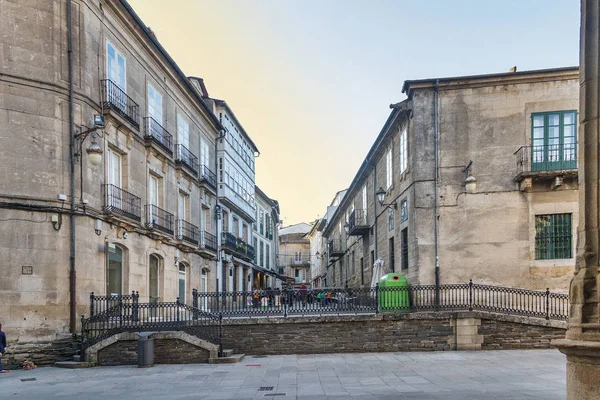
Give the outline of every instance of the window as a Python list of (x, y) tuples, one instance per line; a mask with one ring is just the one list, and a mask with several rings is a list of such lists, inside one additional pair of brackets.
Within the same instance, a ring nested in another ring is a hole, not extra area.
[(351, 272), (353, 276), (355, 273), (355, 253), (356, 252), (352, 251), (351, 256)]
[(264, 212), (261, 208), (260, 213), (260, 234), (263, 235), (264, 235)]
[(551, 214), (547, 215), (535, 215), (536, 228), (535, 247), (535, 259), (539, 260), (558, 259), (567, 259), (572, 258), (572, 235), (571, 222), (572, 214)]
[(270, 216), (269, 214), (265, 212), (265, 221), (266, 219), (265, 228), (265, 237), (268, 238), (269, 238), (270, 232)]
[(263, 267), (264, 265), (264, 244), (261, 240), (259, 245), (260, 247), (260, 266)]
[(302, 253), (300, 252), (295, 252), (295, 261), (296, 263), (300, 263), (302, 260)]
[(362, 204), (364, 219), (365, 224), (367, 220), (367, 190), (366, 183), (362, 190)]
[(178, 140), (178, 144), (183, 145), (186, 149), (190, 149), (189, 142), (189, 124), (181, 114), (177, 114), (177, 128)]
[(157, 303), (159, 300), (159, 260), (158, 256), (154, 255), (150, 255), (149, 260), (149, 303)]
[(401, 202), (400, 206), (401, 212), (401, 222), (404, 222), (408, 220), (408, 216), (407, 199), (403, 199)]
[(391, 148), (387, 151), (386, 158), (386, 189), (389, 189), (392, 185), (392, 150)]
[(270, 268), (270, 246), (269, 244), (265, 244), (266, 262), (265, 268)]
[(109, 148), (107, 150), (107, 183), (116, 187), (121, 188), (122, 183), (121, 178), (122, 177), (121, 170), (122, 165), (121, 156), (117, 153)]
[(401, 251), (402, 255), (401, 266), (402, 270), (407, 270), (409, 265), (408, 260), (408, 228), (406, 228), (401, 231)]
[(253, 246), (255, 250), (254, 260), (254, 264), (257, 264), (258, 254), (257, 239), (255, 236), (253, 239)]
[(364, 261), (362, 256), (360, 259), (360, 264), (361, 280), (361, 284), (364, 285)]
[(258, 209), (255, 209), (255, 221), (253, 223), (253, 229), (256, 233), (257, 229), (258, 213)]
[(388, 211), (388, 219), (389, 231), (393, 231), (394, 229), (394, 210), (391, 208), (389, 208)]
[(389, 253), (390, 271), (393, 273), (395, 270), (395, 258), (394, 243), (394, 239), (393, 237), (389, 239)]
[(159, 178), (153, 175), (149, 175), (148, 190), (148, 203), (152, 205), (159, 206), (160, 206), (159, 199)]
[(210, 159), (209, 144), (205, 141), (207, 140), (201, 140), (200, 162), (201, 166), (207, 166), (209, 170), (210, 168)]
[[(126, 77), (126, 58), (108, 41), (106, 42), (107, 54), (106, 59), (107, 63), (106, 68), (106, 72), (107, 78), (117, 85), (123, 92), (127, 92)], [(126, 100), (123, 95), (119, 105), (124, 111), (126, 107)]]
[(399, 159), (400, 172), (401, 174), (405, 172), (407, 169), (407, 130), (405, 129), (401, 132), (400, 137), (400, 147), (399, 151), (400, 151), (399, 155), (400, 161)]
[[(148, 116), (152, 118), (157, 124), (162, 125), (163, 121), (162, 95), (148, 82)], [(162, 130), (157, 126), (151, 126), (155, 122), (151, 122), (150, 133), (153, 135), (162, 136)]]
[(576, 118), (577, 120), (576, 111), (560, 111), (554, 112), (532, 114), (532, 171), (542, 171), (568, 169), (577, 169)]
[(178, 270), (178, 295), (180, 302), (185, 304), (186, 302), (186, 268), (184, 264), (180, 264)]
[(188, 209), (187, 204), (189, 200), (188, 196), (185, 193), (179, 192), (178, 201), (178, 218), (183, 220), (187, 220), (188, 219), (187, 212)]
[(113, 296), (123, 294), (123, 264), (124, 262), (123, 251), (120, 246), (113, 243), (107, 243), (107, 263), (108, 261), (107, 270), (107, 294)]

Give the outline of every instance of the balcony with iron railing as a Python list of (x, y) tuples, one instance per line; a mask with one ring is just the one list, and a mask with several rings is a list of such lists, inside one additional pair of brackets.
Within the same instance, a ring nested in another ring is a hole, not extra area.
[(294, 254), (286, 255), (288, 254), (279, 254), (278, 259), (279, 265), (286, 266), (309, 267), (311, 259), (310, 255)]
[(248, 260), (253, 260), (255, 255), (255, 251), (254, 247), (250, 245), (243, 240), (228, 232), (223, 232), (221, 244), (222, 248), (236, 256)]
[(369, 233), (370, 227), (367, 222), (366, 214), (366, 210), (362, 209), (356, 209), (352, 211), (349, 217), (348, 224), (349, 226), (348, 235), (353, 236), (361, 236)]
[(247, 219), (254, 220), (255, 216), (255, 209), (252, 196), (241, 188), (238, 192), (226, 183), (222, 182), (219, 185), (219, 200), (224, 202), (228, 206), (235, 209), (239, 213)]
[(216, 189), (217, 182), (216, 175), (213, 171), (211, 171), (209, 167), (205, 165), (200, 165), (200, 179), (205, 182), (214, 189)]
[(159, 149), (165, 152), (170, 156), (173, 155), (173, 139), (171, 134), (157, 121), (151, 117), (145, 117), (144, 122), (145, 130), (144, 137), (146, 141), (146, 146), (155, 145)]
[(108, 113), (113, 112), (117, 115), (131, 124), (135, 129), (139, 129), (139, 105), (129, 97), (124, 90), (119, 87), (116, 83), (109, 79), (105, 79), (100, 81), (102, 104), (102, 108)]
[(202, 247), (206, 249), (211, 250), (216, 252), (217, 250), (217, 237), (209, 232), (203, 230), (202, 235)]
[(330, 257), (338, 257), (343, 255), (344, 253), (344, 245), (343, 247), (344, 242), (340, 239), (331, 239), (328, 243), (328, 252)]
[(193, 244), (198, 245), (200, 237), (200, 232), (198, 227), (180, 218), (177, 222), (177, 237), (179, 240), (186, 241)]
[(176, 164), (178, 167), (180, 166), (189, 173), (194, 176), (197, 176), (198, 172), (198, 158), (185, 146), (181, 144), (176, 144)]
[(147, 204), (146, 207), (146, 224), (147, 228), (157, 230), (169, 235), (173, 235), (174, 221), (174, 215), (155, 205)]
[(102, 186), (104, 199), (103, 212), (113, 215), (122, 216), (137, 221), (141, 221), (141, 198), (138, 197), (112, 184), (104, 184)]
[(558, 176), (577, 176), (577, 153), (578, 149), (576, 143), (566, 143), (562, 144), (545, 145), (527, 146), (523, 146), (514, 153), (516, 157), (516, 180), (520, 181), (528, 177), (544, 178), (551, 179)]

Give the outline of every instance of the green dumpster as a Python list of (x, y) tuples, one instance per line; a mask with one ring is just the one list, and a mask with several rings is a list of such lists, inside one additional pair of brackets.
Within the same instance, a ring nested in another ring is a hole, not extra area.
[(409, 312), (410, 308), (408, 288), (408, 283), (406, 278), (402, 274), (394, 273), (390, 273), (380, 278), (378, 285), (378, 304), (381, 312)]

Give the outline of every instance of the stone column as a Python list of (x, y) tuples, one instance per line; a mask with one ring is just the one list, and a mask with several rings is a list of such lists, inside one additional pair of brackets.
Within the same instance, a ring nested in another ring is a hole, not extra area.
[(599, 290), (598, 270), (599, 260), (599, 175), (600, 169), (598, 151), (600, 145), (599, 116), (599, 101), (600, 11), (600, 2), (596, 0), (581, 0), (580, 76), (579, 145), (579, 218), (576, 272), (570, 287), (570, 297), (569, 324), (565, 339), (555, 341), (555, 345), (567, 356), (567, 396), (568, 400), (583, 399), (600, 399), (600, 328), (598, 296)]

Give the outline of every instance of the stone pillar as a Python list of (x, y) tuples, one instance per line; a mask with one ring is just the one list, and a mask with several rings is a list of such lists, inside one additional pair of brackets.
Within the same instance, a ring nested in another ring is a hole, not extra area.
[(561, 352), (567, 355), (567, 399), (600, 399), (600, 326), (598, 302), (599, 229), (599, 175), (600, 169), (598, 151), (600, 145), (599, 116), (599, 101), (600, 13), (600, 2), (596, 0), (581, 0), (580, 74), (579, 147), (579, 215), (577, 261), (575, 275), (571, 282), (570, 297), (569, 324), (565, 339), (554, 342)]
[(239, 292), (245, 291), (244, 284), (245, 280), (244, 278), (244, 274), (245, 268), (244, 270), (243, 266), (239, 266), (238, 269), (237, 274), (238, 272), (238, 286), (237, 291), (241, 291)]

